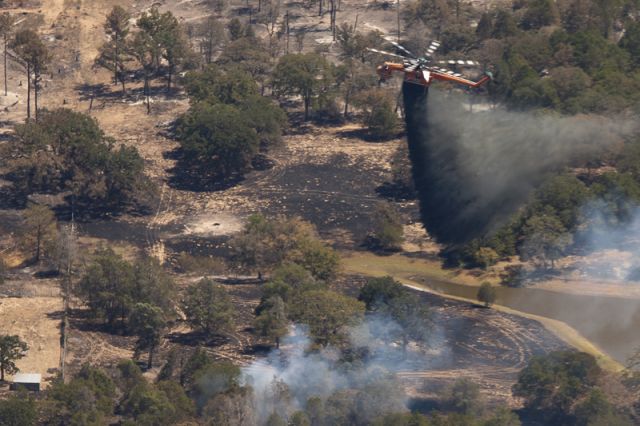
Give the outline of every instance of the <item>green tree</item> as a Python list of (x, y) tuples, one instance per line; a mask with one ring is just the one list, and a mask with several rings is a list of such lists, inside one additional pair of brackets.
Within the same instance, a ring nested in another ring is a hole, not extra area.
[(228, 64), (224, 69), (214, 65), (209, 65), (203, 71), (187, 73), (185, 87), (193, 103), (205, 102), (209, 104), (223, 103), (237, 108), (245, 118), (247, 124), (257, 132), (261, 147), (276, 145), (281, 142), (282, 128), (286, 122), (286, 117), (283, 111), (269, 99), (261, 95), (255, 77), (241, 66)]
[(233, 323), (233, 305), (231, 299), (223, 287), (208, 279), (203, 279), (194, 285), (188, 288), (182, 303), (182, 309), (186, 316), (187, 320), (193, 327), (201, 330), (208, 336), (221, 333), (230, 329)]
[(114, 414), (116, 390), (114, 383), (104, 371), (84, 365), (76, 376), (67, 383), (60, 380), (54, 382), (47, 392), (47, 400), (52, 405), (47, 419), (49, 424), (63, 424), (76, 425), (103, 424)]
[(10, 374), (16, 374), (19, 370), (14, 362), (22, 358), (23, 358), (28, 350), (28, 345), (24, 342), (16, 335), (2, 335), (0, 338), (0, 381), (5, 381), (5, 373)]
[(423, 301), (406, 291), (404, 294), (391, 300), (386, 310), (390, 315), (392, 319), (396, 321), (400, 327), (400, 331), (403, 348), (405, 351), (411, 339), (424, 342), (429, 337), (432, 326), (430, 311)]
[(57, 222), (53, 211), (45, 205), (31, 203), (25, 211), (21, 231), (23, 245), (31, 251), (35, 251), (34, 261), (39, 262), (43, 253), (48, 253), (47, 247), (51, 247), (57, 237)]
[(477, 296), (478, 301), (484, 303), (487, 308), (491, 306), (495, 301), (497, 296), (495, 288), (488, 282), (483, 282), (480, 287), (478, 291)]
[(323, 282), (319, 281), (308, 271), (301, 266), (296, 264), (285, 264), (275, 269), (271, 278), (262, 288), (262, 294), (260, 303), (256, 309), (256, 314), (260, 315), (263, 310), (272, 306), (271, 299), (276, 298), (282, 299), (285, 304), (285, 306), (305, 292), (312, 290), (324, 289), (326, 286)]
[(510, 12), (506, 10), (499, 10), (496, 15), (494, 22), (492, 36), (494, 38), (503, 38), (512, 36), (516, 35), (518, 30), (516, 21)]
[(406, 292), (406, 291), (402, 285), (391, 277), (387, 275), (386, 277), (374, 278), (368, 279), (365, 285), (360, 290), (358, 298), (361, 301), (365, 303), (366, 309), (370, 311), (379, 309), (389, 305), (393, 299), (403, 296)]
[(147, 114), (151, 114), (150, 95), (150, 78), (155, 65), (154, 60), (154, 41), (146, 32), (138, 31), (130, 42), (130, 46), (128, 48), (131, 54), (142, 68), (144, 81), (143, 92), (146, 99), (147, 110)]
[(175, 312), (175, 283), (162, 267), (160, 263), (157, 259), (150, 257), (143, 257), (133, 263), (133, 279), (132, 298), (135, 302), (146, 303), (159, 308), (169, 320)]
[(8, 78), (7, 66), (8, 52), (8, 41), (13, 31), (13, 28), (15, 24), (15, 18), (11, 14), (4, 12), (0, 17), (0, 34), (3, 38), (4, 74), (4, 88), (5, 96), (9, 95), (8, 94), (8, 86), (7, 82)]
[(273, 72), (273, 88), (275, 93), (279, 96), (302, 96), (304, 107), (304, 119), (308, 120), (310, 110), (313, 100), (318, 98), (322, 94), (326, 94), (332, 87), (334, 83), (334, 78), (332, 66), (326, 59), (317, 54), (311, 53), (305, 54), (289, 54), (280, 58)]
[(162, 310), (158, 307), (145, 303), (138, 303), (133, 308), (129, 321), (129, 326), (131, 330), (138, 338), (136, 345), (136, 351), (144, 350), (148, 350), (148, 361), (147, 368), (150, 369), (153, 365), (153, 354), (156, 348), (159, 344), (161, 340), (163, 330), (166, 326), (166, 319)]
[(227, 29), (229, 33), (231, 40), (234, 41), (239, 39), (243, 37), (245, 33), (244, 27), (238, 18), (232, 18), (227, 25)]
[(554, 1), (550, 0), (530, 0), (528, 3), (527, 9), (522, 19), (521, 24), (522, 27), (527, 30), (534, 29), (538, 29), (542, 27), (551, 25), (558, 24), (560, 20), (560, 15), (558, 7)]
[(130, 30), (129, 25), (131, 17), (129, 13), (121, 6), (115, 6), (106, 17), (106, 21), (104, 25), (105, 32), (109, 39), (101, 48), (96, 63), (111, 71), (114, 76), (114, 84), (122, 83), (123, 95), (125, 91), (125, 85), (126, 77), (125, 64), (128, 54), (128, 38)]
[(84, 275), (80, 280), (76, 288), (77, 296), (87, 304), (92, 315), (105, 321), (108, 325), (113, 326), (117, 318), (124, 322), (132, 309), (132, 297), (134, 282), (134, 273), (132, 265), (127, 262), (110, 248), (103, 248), (96, 252), (94, 260), (88, 267)]
[(640, 66), (640, 23), (636, 22), (629, 22), (626, 26), (624, 35), (620, 41), (620, 47), (624, 49), (629, 53), (635, 67)]
[(371, 89), (360, 92), (354, 99), (354, 105), (363, 110), (364, 122), (368, 129), (370, 136), (376, 139), (387, 139), (397, 135), (399, 125), (397, 115), (394, 108), (393, 101), (388, 93), (381, 89)]
[(83, 207), (89, 211), (94, 211), (100, 207), (115, 210), (128, 205), (144, 205), (145, 195), (154, 193), (155, 187), (144, 174), (144, 162), (134, 147), (120, 147), (116, 150), (115, 141), (105, 135), (95, 119), (85, 114), (75, 112), (68, 109), (58, 109), (50, 111), (43, 110), (37, 122), (29, 121), (23, 125), (16, 126), (17, 142), (15, 147), (24, 159), (16, 164), (16, 183), (26, 193), (38, 191), (55, 193), (68, 190), (72, 192), (72, 208), (79, 209)]
[(469, 379), (461, 378), (456, 380), (452, 386), (445, 392), (445, 399), (447, 407), (451, 410), (463, 414), (468, 414), (480, 417), (483, 413), (484, 405), (480, 391), (480, 386)]
[(446, 0), (415, 0), (407, 5), (403, 11), (404, 19), (409, 27), (419, 23), (425, 24), (434, 29), (435, 34), (439, 37), (442, 30), (447, 24), (451, 16), (449, 4)]
[(237, 392), (240, 387), (241, 371), (239, 367), (228, 361), (220, 361), (208, 363), (194, 372), (193, 379), (192, 396), (195, 400), (198, 407), (202, 409), (210, 399), (219, 394)]
[[(145, 381), (133, 387), (124, 397), (119, 406), (119, 410), (125, 417), (130, 419), (137, 425), (151, 426), (158, 425), (170, 425), (175, 424), (188, 415), (189, 413), (179, 412), (174, 404), (179, 401), (169, 398), (186, 398), (183, 390), (181, 394), (172, 394), (168, 395), (163, 391), (161, 386), (155, 387)], [(171, 391), (181, 390), (179, 386), (177, 387), (166, 388)]]
[(581, 209), (590, 197), (589, 190), (584, 183), (574, 176), (568, 175), (559, 175), (551, 178), (544, 183), (541, 187), (536, 190), (533, 201), (528, 208), (533, 214), (546, 212), (550, 207), (567, 230), (573, 230), (578, 226), (581, 221)]
[(155, 309), (159, 309), (166, 317), (173, 314), (173, 283), (162, 270), (157, 261), (150, 259), (143, 259), (132, 265), (108, 247), (96, 251), (95, 257), (76, 287), (76, 295), (88, 305), (93, 315), (97, 318), (102, 319), (111, 326), (115, 326), (115, 320), (120, 319), (123, 325), (127, 324), (131, 326), (129, 322), (129, 317), (135, 305), (140, 303), (150, 305)]
[(18, 57), (23, 63), (26, 69), (27, 75), (27, 119), (31, 119), (31, 91), (34, 90), (34, 102), (36, 121), (38, 118), (38, 98), (41, 76), (51, 59), (51, 55), (37, 33), (30, 29), (23, 29), (16, 33), (10, 47), (16, 52)]
[(400, 250), (404, 237), (403, 235), (404, 231), (400, 213), (389, 203), (382, 203), (377, 206), (373, 216), (373, 232), (370, 236), (373, 247), (385, 250), (391, 250), (395, 251)]
[(555, 268), (555, 261), (563, 255), (564, 251), (572, 242), (572, 238), (560, 220), (554, 215), (543, 214), (533, 216), (528, 219), (524, 225), (523, 230), (523, 234), (524, 242), (521, 248), (521, 255), (525, 260), (532, 259), (541, 263), (544, 268), (548, 267), (548, 261), (551, 261), (551, 268)]
[(485, 269), (496, 264), (499, 259), (499, 255), (493, 248), (489, 247), (479, 247), (473, 254), (473, 259), (475, 264), (484, 269)]
[(520, 373), (516, 384), (513, 388), (513, 395), (524, 399), (525, 409), (539, 412), (547, 422), (559, 422), (557, 424), (564, 424), (572, 420), (574, 405), (589, 394), (603, 374), (593, 355), (571, 351), (561, 351), (542, 356), (534, 356)]
[(233, 250), (235, 261), (245, 267), (258, 271), (259, 276), (262, 277), (262, 272), (274, 269), (288, 262), (298, 264), (313, 274), (316, 279), (330, 279), (334, 277), (339, 267), (339, 258), (333, 250), (325, 245), (318, 239), (317, 232), (312, 225), (297, 218), (289, 219), (281, 217), (269, 219), (261, 215), (253, 215), (248, 218), (244, 231), (229, 243)]
[(216, 62), (225, 68), (237, 68), (251, 75), (255, 82), (260, 83), (260, 93), (264, 94), (264, 89), (273, 68), (272, 58), (264, 44), (258, 39), (248, 38), (244, 37), (229, 43), (222, 52)]
[(171, 90), (171, 85), (176, 71), (184, 61), (188, 59), (190, 51), (190, 45), (185, 33), (177, 18), (171, 12), (167, 12), (163, 15), (162, 26), (162, 30), (160, 34), (160, 41), (162, 46), (163, 56), (167, 63), (167, 88)]
[(224, 26), (220, 23), (219, 19), (212, 15), (207, 18), (197, 29), (197, 33), (201, 38), (199, 45), (206, 64), (212, 64), (215, 50), (225, 39)]
[(358, 323), (362, 318), (364, 311), (364, 304), (353, 298), (330, 291), (324, 290), (314, 290), (303, 293), (300, 297), (293, 301), (290, 307), (290, 316), (295, 321), (307, 325), (311, 336), (318, 345), (325, 346), (340, 343), (345, 339), (344, 328)]
[(484, 12), (481, 17), (476, 28), (476, 35), (479, 40), (484, 40), (490, 38), (493, 32), (493, 18), (492, 14), (488, 12)]
[(608, 399), (605, 393), (600, 389), (593, 389), (584, 400), (579, 403), (575, 408), (575, 416), (576, 420), (575, 424), (580, 425), (595, 426), (602, 425), (631, 426), (634, 422), (626, 415), (619, 412), (616, 408)]
[(258, 151), (259, 145), (259, 139), (254, 129), (250, 127), (242, 113), (236, 108), (231, 105), (199, 103), (191, 108), (189, 112), (181, 117), (177, 129), (177, 134), (186, 157), (190, 163), (209, 176), (227, 178), (245, 171)]
[(36, 402), (31, 398), (25, 394), (17, 394), (6, 399), (0, 400), (0, 423), (4, 426), (31, 426), (37, 424), (38, 414)]
[(274, 296), (266, 300), (265, 304), (267, 307), (262, 309), (255, 321), (255, 329), (259, 335), (275, 341), (276, 349), (278, 349), (280, 345), (280, 338), (286, 334), (288, 330), (288, 321), (286, 313), (286, 309), (284, 301), (278, 296)]

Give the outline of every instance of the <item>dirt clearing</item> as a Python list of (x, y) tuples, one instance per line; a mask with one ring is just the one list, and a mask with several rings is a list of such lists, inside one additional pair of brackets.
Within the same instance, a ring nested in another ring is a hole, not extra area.
[(57, 297), (43, 297), (13, 298), (0, 298), (0, 329), (2, 334), (17, 335), (30, 346), (26, 357), (15, 362), (22, 373), (38, 373), (43, 375), (43, 387), (47, 386), (46, 379), (54, 376), (60, 362), (60, 320), (62, 308), (62, 300)]

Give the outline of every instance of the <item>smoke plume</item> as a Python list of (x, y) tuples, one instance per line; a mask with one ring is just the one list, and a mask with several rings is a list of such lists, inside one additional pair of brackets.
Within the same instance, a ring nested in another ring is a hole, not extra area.
[[(400, 326), (388, 317), (372, 315), (359, 325), (349, 329), (349, 346), (354, 352), (345, 360), (345, 354), (338, 349), (330, 347), (317, 351), (310, 351), (311, 343), (305, 328), (299, 325), (293, 326), (288, 336), (284, 339), (280, 350), (273, 350), (266, 359), (260, 359), (243, 369), (243, 380), (253, 388), (257, 418), (267, 419), (274, 411), (286, 419), (293, 411), (304, 409), (309, 398), (318, 397), (325, 400), (337, 391), (346, 390), (355, 391), (356, 402), (360, 407), (366, 405), (371, 407), (357, 414), (361, 423), (366, 424), (369, 419), (361, 416), (373, 418), (384, 413), (406, 411), (407, 398), (393, 373), (408, 370), (424, 370), (437, 367), (437, 363), (445, 362), (447, 356), (443, 352), (447, 350), (437, 330), (433, 330), (429, 345), (437, 345), (438, 351), (432, 350), (433, 357), (427, 357), (421, 348), (414, 347), (405, 353), (401, 345), (397, 343)], [(286, 395), (288, 401), (283, 401), (282, 395)]]
[(405, 83), (403, 88), (409, 148), (416, 186), (420, 198), (422, 219), (430, 233), (442, 244), (455, 245), (489, 234), (503, 223), (526, 202), (531, 193), (550, 173), (593, 157), (631, 130), (631, 124), (589, 116), (566, 118), (552, 115), (510, 111), (499, 108), (470, 113), (468, 106), (464, 107), (464, 96), (431, 89), (430, 94), (419, 86)]

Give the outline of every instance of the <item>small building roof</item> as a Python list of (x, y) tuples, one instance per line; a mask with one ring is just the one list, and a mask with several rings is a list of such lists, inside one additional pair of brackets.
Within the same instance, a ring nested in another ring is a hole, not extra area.
[(40, 383), (41, 381), (41, 374), (37, 373), (17, 373), (13, 378), (13, 382), (16, 383)]

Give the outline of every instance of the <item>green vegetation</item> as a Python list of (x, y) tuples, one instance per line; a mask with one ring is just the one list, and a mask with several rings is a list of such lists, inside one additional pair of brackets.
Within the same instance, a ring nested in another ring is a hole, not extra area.
[(27, 343), (23, 342), (17, 335), (0, 335), (0, 382), (5, 381), (5, 373), (10, 374), (16, 374), (19, 370), (14, 362), (24, 357), (29, 349)]
[(373, 214), (373, 231), (368, 237), (368, 245), (374, 249), (386, 251), (399, 251), (404, 240), (404, 233), (402, 216), (391, 203), (381, 203), (376, 208)]
[(114, 75), (114, 83), (121, 82), (123, 93), (125, 92), (125, 64), (127, 60), (127, 54), (128, 48), (127, 44), (130, 31), (129, 24), (131, 17), (129, 13), (121, 6), (115, 6), (107, 16), (106, 21), (104, 26), (106, 34), (110, 40), (104, 44), (100, 50), (100, 54), (96, 60), (97, 64), (111, 71)]
[(26, 250), (31, 253), (35, 253), (33, 258), (34, 262), (39, 262), (43, 255), (49, 255), (54, 249), (53, 244), (57, 237), (57, 222), (53, 211), (46, 206), (36, 204), (32, 204), (25, 210), (23, 222), (21, 229), (21, 241)]
[(38, 415), (36, 402), (30, 397), (24, 393), (20, 393), (0, 401), (0, 419), (2, 419), (2, 424), (8, 426), (30, 426), (36, 424), (36, 422)]
[(176, 130), (176, 134), (181, 144), (186, 166), (194, 170), (192, 175), (204, 174), (206, 180), (227, 180), (242, 174), (250, 168), (252, 161), (260, 150), (279, 143), (285, 119), (284, 113), (266, 98), (260, 95), (259, 89), (251, 74), (231, 65), (226, 69), (210, 64), (204, 71), (191, 73), (187, 76), (185, 84), (192, 103), (190, 110), (180, 118)]
[(280, 218), (268, 219), (261, 215), (253, 215), (248, 218), (246, 226), (242, 233), (231, 240), (230, 245), (234, 253), (236, 263), (248, 269), (256, 270), (261, 278), (263, 272), (272, 270), (286, 263), (293, 263), (299, 265), (320, 280), (330, 280), (337, 274), (339, 266), (339, 258), (336, 252), (321, 242), (314, 227), (310, 224), (299, 219), (290, 219)]
[(194, 285), (188, 288), (182, 303), (182, 309), (186, 316), (189, 323), (195, 328), (200, 330), (207, 336), (218, 335), (231, 329), (233, 319), (232, 315), (233, 311), (233, 306), (230, 298), (223, 287), (208, 279), (203, 279)]
[(294, 300), (290, 308), (291, 319), (296, 322), (307, 325), (311, 336), (318, 345), (325, 346), (342, 342), (345, 338), (344, 330), (347, 326), (357, 324), (364, 312), (364, 307), (362, 303), (350, 297), (328, 290), (310, 290), (302, 294), (300, 298)]
[(393, 99), (387, 91), (380, 89), (369, 89), (361, 91), (354, 96), (353, 100), (353, 104), (362, 110), (363, 116), (363, 123), (367, 126), (370, 136), (375, 139), (382, 140), (391, 138), (397, 136), (399, 127), (399, 119), (394, 107)]
[(598, 366), (594, 357), (585, 353), (573, 352), (556, 352), (545, 356), (534, 357), (520, 374), (516, 385), (513, 390), (514, 396), (521, 397), (525, 400), (525, 408), (543, 421), (561, 425), (578, 424), (611, 424), (628, 425), (632, 424), (629, 418), (618, 409), (613, 406), (600, 386), (604, 377), (604, 373)]
[(144, 163), (135, 147), (116, 146), (114, 140), (105, 135), (95, 119), (87, 115), (66, 109), (58, 109), (51, 111), (42, 111), (37, 122), (32, 121), (16, 126), (17, 139), (14, 148), (20, 159), (12, 162), (14, 170), (14, 185), (24, 194), (39, 192), (54, 193), (71, 192), (70, 201), (76, 212), (89, 213), (100, 211), (116, 211), (128, 206), (144, 207), (155, 190), (154, 186), (143, 173)]
[[(76, 294), (90, 309), (90, 314), (111, 327), (119, 326), (132, 327), (142, 334), (149, 324), (139, 324), (133, 325), (131, 315), (137, 307), (155, 311), (155, 307), (168, 316), (173, 315), (174, 286), (172, 280), (166, 275), (157, 261), (148, 258), (139, 260), (134, 264), (129, 263), (110, 249), (106, 248), (98, 251), (77, 285)], [(160, 327), (155, 319), (151, 323), (156, 331)], [(149, 344), (148, 337), (142, 338), (144, 348)], [(147, 305), (141, 307), (137, 304)]]
[(47, 66), (51, 59), (51, 55), (37, 33), (30, 29), (22, 29), (16, 33), (11, 43), (11, 47), (25, 67), (26, 71), (27, 87), (27, 120), (31, 119), (31, 92), (34, 91), (34, 104), (36, 119), (37, 121), (39, 112), (38, 101), (39, 90), (43, 72), (47, 71)]
[(260, 313), (255, 320), (255, 329), (260, 336), (266, 337), (275, 341), (276, 349), (278, 349), (280, 345), (280, 338), (288, 333), (288, 324), (289, 324), (286, 313), (286, 307), (284, 302), (280, 296), (276, 295), (268, 299), (262, 304), (262, 308)]
[(310, 53), (308, 54), (289, 54), (280, 58), (273, 72), (273, 88), (276, 96), (302, 96), (304, 107), (304, 120), (308, 120), (311, 107), (314, 102), (320, 109), (327, 100), (327, 94), (335, 83), (334, 66), (319, 54)]
[(136, 351), (144, 350), (148, 350), (148, 361), (147, 368), (151, 368), (153, 364), (153, 356), (155, 348), (159, 345), (163, 329), (166, 327), (166, 319), (164, 313), (159, 307), (146, 303), (139, 303), (134, 306), (129, 319), (129, 327), (132, 333), (138, 337), (136, 344)]
[(484, 303), (485, 307), (490, 307), (495, 301), (497, 296), (495, 288), (488, 282), (483, 282), (478, 290), (477, 298), (480, 302)]
[(368, 312), (383, 315), (387, 315), (399, 325), (402, 344), (405, 351), (410, 339), (424, 342), (428, 338), (432, 325), (428, 308), (422, 300), (409, 292), (406, 288), (389, 276), (378, 278), (371, 278), (361, 289), (358, 299), (365, 303)]

